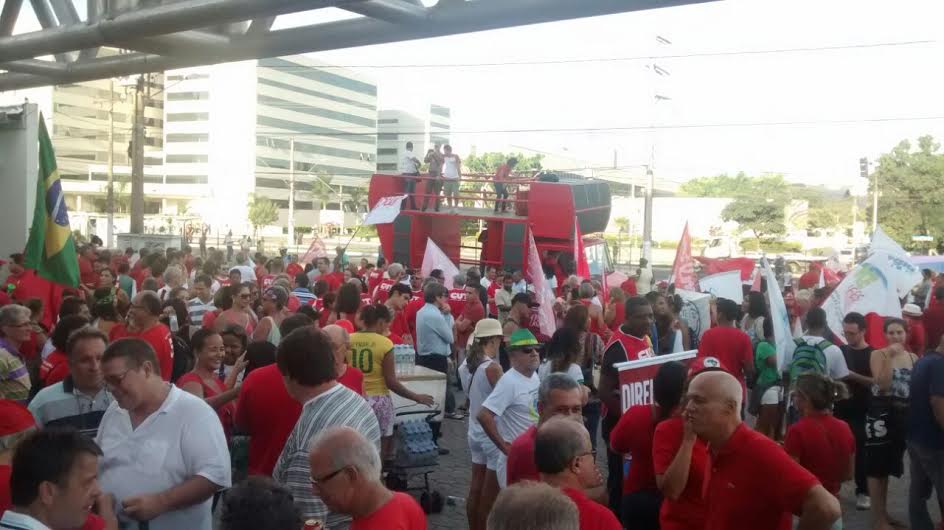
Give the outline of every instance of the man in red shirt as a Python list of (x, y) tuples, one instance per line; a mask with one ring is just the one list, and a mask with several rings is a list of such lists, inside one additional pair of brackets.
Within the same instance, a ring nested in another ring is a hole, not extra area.
[(638, 296), (638, 291), (635, 277), (630, 276), (620, 285), (620, 289), (628, 296)]
[(933, 292), (933, 299), (938, 302), (935, 304), (930, 304), (928, 309), (924, 311), (922, 318), (925, 330), (926, 338), (926, 343), (933, 348), (940, 344), (942, 336), (944, 336), (944, 287), (936, 287)]
[(448, 301), (454, 319), (457, 319), (464, 309), (466, 304), (466, 300), (468, 295), (465, 286), (466, 280), (466, 276), (462, 274), (457, 274), (454, 279), (454, 287), (448, 291)]
[(622, 530), (622, 524), (609, 509), (587, 497), (586, 490), (600, 486), (603, 482), (600, 472), (596, 465), (589, 433), (581, 421), (569, 421), (565, 419), (553, 419), (538, 428), (533, 456), (542, 481), (550, 485), (561, 489), (575, 504), (578, 510), (581, 530)]
[(82, 285), (91, 289), (95, 289), (99, 281), (99, 276), (94, 269), (94, 264), (97, 258), (94, 248), (90, 244), (81, 248), (78, 259), (80, 279)]
[(461, 314), (455, 321), (456, 340), (455, 347), (458, 351), (460, 364), (465, 357), (466, 347), (470, 336), (478, 322), (486, 317), (485, 310), (479, 297), (479, 290), (482, 286), (470, 285), (466, 287), (467, 291), (466, 303)]
[(273, 364), (252, 370), (243, 380), (239, 395), (235, 424), (239, 430), (249, 434), (248, 474), (270, 476), (286, 442), (300, 415), (302, 407), (300, 403), (291, 398), (287, 391), (277, 364)]
[(540, 480), (534, 457), (536, 434), (541, 425), (552, 418), (562, 418), (582, 421), (582, 396), (579, 385), (572, 377), (562, 373), (553, 373), (548, 375), (540, 385), (538, 393), (537, 409), (539, 417), (538, 424), (530, 427), (513, 441), (508, 453), (507, 472), (507, 484), (510, 485), (523, 480)]
[(383, 279), (386, 269), (384, 259), (379, 258), (376, 267), (369, 267), (369, 271), (366, 279), (367, 281), (368, 291), (372, 296), (377, 287)]
[(405, 309), (413, 297), (413, 293), (409, 286), (401, 284), (396, 284), (391, 287), (385, 304), (393, 316), (389, 329), (390, 335), (395, 336), (400, 339), (401, 343), (413, 344), (413, 339), (411, 331), (406, 315)]
[[(604, 440), (609, 441), (611, 432), (619, 420), (622, 412), (618, 371), (613, 365), (625, 361), (651, 357), (655, 355), (648, 335), (652, 327), (654, 320), (652, 307), (646, 298), (637, 296), (627, 299), (625, 306), (625, 321), (613, 334), (604, 352), (600, 373), (599, 394), (603, 407), (602, 414), (601, 429)], [(623, 481), (622, 456), (608, 449), (608, 469), (607, 488), (611, 510), (618, 511), (621, 504)]]
[(312, 443), (309, 461), (313, 493), (327, 506), (331, 513), (349, 515), (352, 519), (350, 530), (426, 530), (427, 525), (425, 514), (415, 499), (407, 493), (389, 491), (383, 484), (381, 477), (381, 461), (377, 447), (356, 430), (349, 427), (331, 427), (318, 434)]
[(799, 528), (828, 530), (841, 515), (838, 499), (827, 491), (812, 474), (795, 461), (775, 442), (744, 425), (741, 420), (742, 390), (739, 381), (726, 371), (706, 371), (695, 376), (689, 384), (685, 415), (697, 435), (710, 446), (710, 469), (705, 490), (705, 505), (707, 509), (705, 530), (755, 529), (760, 530), (790, 530), (793, 515), (800, 516)]
[(376, 303), (384, 303), (389, 295), (390, 288), (395, 284), (400, 282), (404, 272), (403, 266), (398, 263), (391, 263), (387, 270), (388, 278), (383, 279), (372, 293), (373, 298)]
[(173, 359), (174, 355), (173, 344), (170, 330), (158, 321), (162, 313), (160, 301), (156, 293), (151, 291), (142, 291), (132, 299), (128, 314), (130, 325), (119, 323), (112, 328), (109, 334), (109, 341), (113, 342), (121, 338), (136, 337), (145, 341), (153, 348), (156, 354), (162, 378), (169, 382), (173, 371)]
[(698, 358), (711, 357), (718, 359), (722, 368), (736, 377), (746, 389), (746, 379), (754, 373), (754, 361), (753, 348), (750, 337), (744, 332), (736, 327), (740, 309), (737, 303), (729, 299), (719, 298), (716, 305), (717, 311), (718, 326), (707, 330), (704, 334), (698, 346)]
[(362, 396), (364, 395), (364, 374), (358, 368), (348, 365), (346, 360), (347, 355), (350, 351), (350, 336), (348, 331), (340, 325), (334, 324), (330, 324), (322, 329), (328, 336), (334, 346), (335, 369), (337, 374), (337, 382), (352, 390)]

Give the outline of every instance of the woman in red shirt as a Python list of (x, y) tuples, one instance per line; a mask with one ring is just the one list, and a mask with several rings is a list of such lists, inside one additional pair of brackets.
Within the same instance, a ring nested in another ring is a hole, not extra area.
[(624, 526), (638, 530), (659, 530), (660, 512), (663, 496), (658, 487), (653, 460), (653, 440), (659, 423), (672, 417), (679, 408), (684, 389), (687, 370), (683, 364), (676, 362), (667, 362), (660, 367), (652, 383), (654, 403), (650, 405), (638, 405), (631, 407), (623, 414), (610, 434), (610, 444), (613, 452), (627, 456), (623, 469), (624, 480), (621, 513)]
[(801, 375), (797, 380), (794, 395), (794, 403), (803, 417), (788, 429), (784, 442), (784, 447), (788, 454), (814, 475), (830, 493), (838, 496), (841, 483), (853, 478), (855, 455), (855, 439), (848, 424), (832, 415), (833, 401), (849, 397), (846, 385), (814, 372)]
[[(685, 384), (686, 368), (681, 363), (669, 362), (659, 372), (667, 382), (659, 387), (654, 385), (656, 401), (667, 407), (674, 403), (669, 418), (656, 425), (653, 441), (652, 459), (656, 483), (663, 496), (663, 500), (659, 516), (661, 530), (697, 530), (704, 527), (706, 508), (703, 496), (705, 473), (708, 456), (706, 443), (697, 438), (690, 421), (683, 419), (681, 399)], [(658, 394), (660, 387), (666, 395)]]
[(231, 370), (224, 381), (220, 379), (218, 374), (225, 354), (224, 342), (220, 334), (214, 331), (201, 328), (190, 339), (195, 358), (195, 365), (192, 371), (183, 375), (176, 381), (176, 385), (183, 390), (202, 398), (217, 411), (228, 439), (231, 434), (239, 388), (236, 383), (238, 376), (246, 366), (245, 353), (239, 357), (233, 370)]

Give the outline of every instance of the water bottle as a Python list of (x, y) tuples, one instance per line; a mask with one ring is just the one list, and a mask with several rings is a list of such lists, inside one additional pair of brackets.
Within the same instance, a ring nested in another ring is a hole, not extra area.
[(176, 333), (179, 331), (179, 326), (178, 319), (176, 313), (172, 313), (169, 318), (169, 325), (171, 332)]
[(466, 505), (466, 498), (449, 495), (446, 499), (446, 504), (450, 506), (455, 506), (458, 508)]
[(402, 352), (402, 349), (395, 346), (393, 351), (395, 358), (395, 371), (398, 376), (403, 375), (404, 365), (404, 360)]

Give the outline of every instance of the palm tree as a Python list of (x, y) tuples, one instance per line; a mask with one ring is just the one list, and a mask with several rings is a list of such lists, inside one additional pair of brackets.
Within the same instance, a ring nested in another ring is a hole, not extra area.
[(320, 171), (316, 175), (314, 180), (312, 180), (310, 193), (313, 198), (320, 206), (319, 210), (324, 210), (328, 202), (337, 197), (337, 193), (331, 185), (332, 177)]
[(343, 205), (351, 212), (356, 213), (361, 212), (367, 204), (368, 195), (368, 191), (366, 188), (358, 187), (348, 187), (344, 190), (347, 197), (344, 201)]

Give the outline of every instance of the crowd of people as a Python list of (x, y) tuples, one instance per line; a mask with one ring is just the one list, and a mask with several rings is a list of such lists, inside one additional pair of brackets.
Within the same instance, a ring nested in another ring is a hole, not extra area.
[[(81, 286), (51, 298), (33, 297), (35, 276), (22, 268), (22, 256), (11, 256), (0, 319), (0, 528), (47, 529), (101, 528), (295, 530), (304, 527), (425, 530), (427, 516), (413, 496), (386, 488), (384, 476), (396, 456), (394, 396), (442, 411), (449, 424), (431, 421), (434, 440), (453, 427), (465, 431), (472, 476), (465, 504), (469, 529), (783, 529), (798, 517), (800, 528), (841, 528), (840, 485), (854, 479), (859, 509), (871, 509), (876, 530), (907, 527), (888, 512), (888, 478), (902, 476), (906, 450), (910, 461), (909, 527), (934, 529), (926, 502), (944, 483), (944, 285), (933, 284), (904, 313), (920, 313), (922, 349), (914, 352), (915, 323), (899, 319), (878, 320), (851, 312), (844, 317), (842, 342), (827, 328), (821, 293), (786, 290), (796, 337), (779, 359), (764, 285), (740, 301), (712, 299), (711, 327), (699, 336), (690, 329), (672, 286), (656, 283), (646, 262), (623, 285), (611, 288), (567, 274), (574, 264), (561, 255), (542, 256), (555, 295), (553, 334), (541, 333), (537, 296), (522, 271), (473, 266), (448, 281), (439, 269), (423, 275), (398, 263), (349, 261), (343, 251), (304, 265), (284, 251), (273, 257), (210, 249), (196, 257), (189, 249), (112, 251), (89, 245), (80, 251)], [(652, 403), (622, 408), (618, 366), (622, 362), (697, 349), (691, 362), (663, 362), (652, 382)], [(398, 362), (405, 348), (417, 365), (446, 375), (442, 403), (405, 381)], [(606, 454), (606, 476), (597, 466), (597, 452)], [(881, 344), (868, 327), (882, 326)]]

